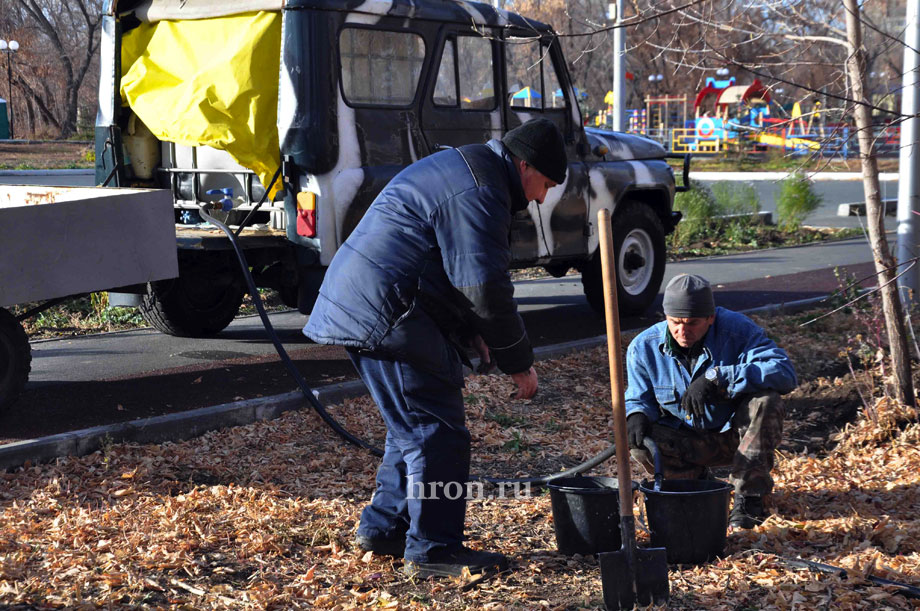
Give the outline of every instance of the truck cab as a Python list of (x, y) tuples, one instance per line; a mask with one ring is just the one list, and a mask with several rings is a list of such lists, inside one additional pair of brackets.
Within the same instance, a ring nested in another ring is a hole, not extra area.
[(564, 135), (569, 163), (566, 181), (550, 191), (542, 205), (532, 204), (514, 218), (510, 238), (514, 268), (542, 266), (556, 276), (580, 269), (587, 298), (598, 311), (604, 309), (595, 217), (601, 207), (612, 210), (620, 308), (627, 315), (646, 310), (659, 290), (665, 263), (664, 238), (681, 216), (672, 210), (676, 182), (661, 145), (637, 136), (584, 128), (560, 42), (550, 26), (481, 3), (444, 0), (333, 1), (329, 0), (251, 0), (244, 3), (152, 0), (132, 2), (110, 0), (105, 7), (96, 145), (97, 181), (116, 186), (168, 188), (173, 193), (180, 277), (130, 288), (133, 294), (119, 303), (137, 303), (148, 321), (164, 333), (199, 337), (219, 332), (234, 318), (245, 290), (227, 238), (203, 222), (198, 209), (202, 204), (236, 230), (258, 286), (277, 289), (285, 302), (308, 314), (328, 263), (380, 191), (404, 166), (439, 150), (501, 137), (505, 132), (536, 116), (552, 120)]

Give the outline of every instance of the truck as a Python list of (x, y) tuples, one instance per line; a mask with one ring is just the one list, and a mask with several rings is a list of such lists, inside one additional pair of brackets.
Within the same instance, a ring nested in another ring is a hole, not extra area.
[(673, 208), (674, 192), (688, 186), (689, 157), (683, 157), (683, 184), (678, 186), (663, 147), (643, 137), (585, 127), (559, 39), (550, 26), (486, 4), (453, 0), (257, 0), (232, 3), (209, 0), (108, 0), (104, 5), (98, 114), (95, 128), (96, 180), (105, 185), (169, 190), (173, 199), (179, 276), (124, 287), (109, 296), (112, 304), (138, 306), (149, 324), (168, 334), (195, 337), (217, 334), (233, 320), (244, 296), (244, 282), (227, 237), (201, 221), (202, 205), (234, 229), (258, 288), (276, 289), (284, 303), (309, 314), (330, 260), (383, 187), (406, 165), (442, 149), (483, 142), (538, 116), (554, 121), (564, 135), (569, 163), (566, 181), (514, 217), (510, 238), (514, 268), (542, 267), (556, 278), (573, 269), (580, 271), (587, 300), (598, 312), (604, 309), (595, 213), (605, 207), (613, 214), (619, 304), (623, 314), (641, 313), (652, 303), (660, 287), (666, 259), (665, 238), (681, 218)]
[[(0, 341), (0, 414), (12, 405), (26, 383), (31, 367), (31, 349), (22, 321), (63, 300), (78, 295), (130, 285), (164, 281), (178, 276), (172, 197), (168, 191), (125, 188), (112, 189), (17, 185), (1, 185), (0, 190)], [(7, 307), (29, 303), (25, 311), (15, 314)]]

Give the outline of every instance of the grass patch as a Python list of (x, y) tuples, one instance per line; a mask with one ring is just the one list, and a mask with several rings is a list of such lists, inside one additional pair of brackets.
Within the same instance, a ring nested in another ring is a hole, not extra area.
[(694, 184), (689, 191), (678, 193), (675, 198), (674, 208), (683, 213), (683, 218), (669, 238), (671, 248), (685, 248), (702, 241), (717, 238), (732, 244), (756, 244), (757, 230), (762, 223), (758, 213), (760, 209), (759, 198), (753, 186), (747, 183), (731, 182), (718, 182), (709, 187), (700, 183)]
[(526, 425), (527, 420), (521, 417), (498, 412), (488, 412), (487, 418), (495, 422), (504, 428), (513, 427), (518, 427)]
[[(129, 307), (109, 307), (108, 292), (97, 292), (63, 302), (23, 321), (23, 326), (30, 339), (45, 339), (64, 336), (74, 336), (133, 329), (146, 327), (147, 325), (137, 308)], [(269, 289), (259, 289), (267, 311), (275, 311), (288, 309), (281, 301), (277, 291)], [(39, 305), (39, 301), (14, 305), (7, 308), (15, 317)], [(246, 298), (241, 306), (239, 316), (252, 315), (258, 313), (251, 300)]]
[[(108, 293), (99, 292), (70, 300), (52, 307), (21, 322), (25, 330), (31, 339), (76, 335), (130, 329), (146, 326), (137, 308), (108, 308)], [(40, 304), (36, 302), (14, 305), (9, 308), (13, 315), (19, 315)]]
[(685, 215), (674, 232), (667, 237), (670, 261), (693, 257), (721, 255), (773, 247), (797, 245), (862, 236), (859, 228), (811, 228), (803, 226), (803, 221), (820, 203), (820, 198), (814, 191), (810, 182), (795, 174), (784, 181), (777, 204), (780, 226), (765, 225), (758, 215), (760, 204), (756, 191), (752, 185), (740, 182), (718, 182), (709, 187), (700, 183), (693, 184), (691, 190), (676, 194), (674, 207)]
[(731, 225), (707, 237), (685, 245), (674, 244), (668, 236), (668, 249), (669, 261), (677, 261), (689, 258), (715, 256), (786, 246), (794, 246), (829, 241), (839, 240), (864, 236), (860, 228), (816, 228), (802, 227), (794, 232), (783, 231), (774, 226), (760, 224), (746, 227)]

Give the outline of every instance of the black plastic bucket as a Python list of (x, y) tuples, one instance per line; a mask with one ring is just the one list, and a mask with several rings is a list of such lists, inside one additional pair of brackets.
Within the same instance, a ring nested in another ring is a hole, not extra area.
[[(550, 491), (556, 541), (558, 550), (565, 555), (581, 554), (585, 555), (619, 550), (621, 546), (621, 538), (619, 522), (618, 482), (616, 478), (579, 476), (554, 480), (547, 484)], [(633, 482), (633, 491), (638, 486)]]
[(661, 491), (654, 491), (652, 482), (643, 481), (639, 487), (644, 496), (648, 525), (651, 537), (651, 547), (666, 547), (668, 562), (674, 564), (696, 564), (710, 561), (723, 554), (726, 541), (730, 500), (732, 486), (722, 480), (705, 480), (676, 479), (662, 481)]

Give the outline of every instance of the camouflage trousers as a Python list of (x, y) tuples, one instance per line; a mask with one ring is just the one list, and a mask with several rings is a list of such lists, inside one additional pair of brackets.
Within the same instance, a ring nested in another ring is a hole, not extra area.
[[(781, 441), (785, 408), (780, 395), (772, 390), (739, 397), (730, 429), (724, 432), (706, 431), (684, 427), (677, 429), (654, 423), (649, 434), (656, 442), (661, 453), (663, 476), (667, 479), (697, 479), (706, 476), (710, 467), (731, 465), (730, 483), (735, 487), (736, 493), (748, 496), (761, 496), (769, 494), (774, 486), (770, 473), (774, 465), (774, 451)], [(654, 473), (654, 464), (650, 453), (644, 449), (630, 451), (633, 459), (643, 465), (650, 475)]]

